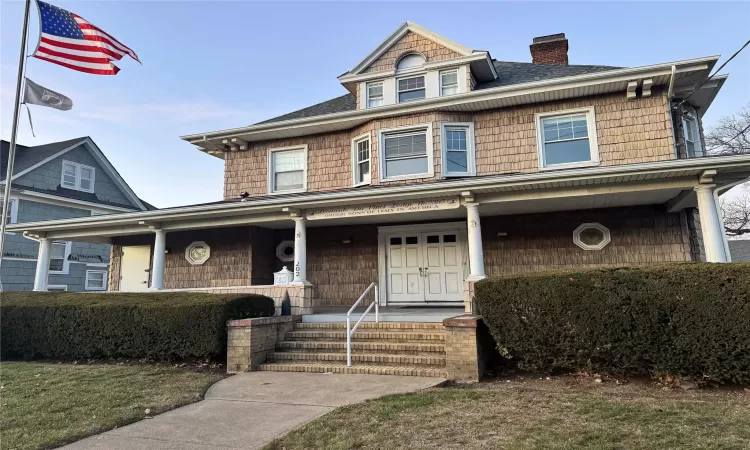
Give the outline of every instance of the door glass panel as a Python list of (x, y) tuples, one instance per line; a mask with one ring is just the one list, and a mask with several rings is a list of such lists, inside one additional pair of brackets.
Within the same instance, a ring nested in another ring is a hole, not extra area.
[(443, 242), (448, 243), (455, 243), (456, 241), (456, 235), (454, 234), (447, 234), (443, 236)]
[(391, 238), (390, 239), (390, 245), (401, 245), (402, 243), (402, 238), (400, 237), (393, 237)]
[(418, 244), (418, 237), (416, 236), (409, 236), (411, 237), (406, 237), (406, 243), (407, 245), (411, 245)]
[(431, 236), (427, 236), (427, 242), (428, 244), (432, 244), (439, 243), (439, 235), (429, 235)]

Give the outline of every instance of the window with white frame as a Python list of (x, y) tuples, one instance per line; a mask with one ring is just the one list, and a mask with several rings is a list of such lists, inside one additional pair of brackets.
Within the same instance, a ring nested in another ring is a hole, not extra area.
[[(10, 198), (8, 205), (8, 214), (6, 224), (13, 224), (17, 223), (18, 205), (18, 199), (14, 198)], [(0, 214), (2, 214), (2, 206), (0, 206)], [(2, 198), (0, 198), (0, 204), (2, 204)]]
[(596, 165), (599, 161), (594, 112), (593, 107), (575, 110), (536, 115), (537, 121), (538, 150), (541, 169), (552, 169)]
[(273, 149), (269, 150), (269, 193), (294, 192), (304, 191), (306, 186), (306, 159), (307, 149), (306, 146), (303, 147), (284, 149)]
[(700, 136), (698, 127), (698, 123), (695, 117), (691, 115), (683, 115), (683, 131), (687, 157), (703, 156), (700, 140)]
[(432, 162), (432, 131), (431, 124), (405, 129), (380, 131), (379, 147), (382, 151), (380, 159), (380, 170), (381, 178), (385, 180), (394, 179), (424, 177), (433, 175)]
[(458, 70), (452, 70), (440, 72), (440, 78), (441, 96), (452, 95), (458, 93)]
[(50, 254), (49, 273), (67, 274), (69, 266), (68, 256), (70, 255), (71, 242), (53, 242), (51, 245)]
[(370, 160), (371, 162), (370, 138), (369, 134), (358, 137), (352, 140), (353, 182), (355, 186), (369, 184), (371, 179)]
[(106, 290), (107, 278), (107, 270), (87, 270), (86, 273), (85, 286), (85, 290)]
[(441, 123), (442, 173), (444, 177), (457, 176), (470, 176), (475, 174), (474, 139), (474, 127), (473, 123)]
[(61, 185), (63, 187), (88, 192), (94, 192), (94, 182), (95, 170), (93, 167), (69, 161), (63, 161)]
[(425, 76), (414, 76), (416, 77), (401, 78), (397, 80), (398, 98), (398, 102), (406, 102), (425, 98)]
[(383, 81), (377, 82), (367, 83), (367, 107), (373, 107), (382, 106), (384, 102), (383, 91)]

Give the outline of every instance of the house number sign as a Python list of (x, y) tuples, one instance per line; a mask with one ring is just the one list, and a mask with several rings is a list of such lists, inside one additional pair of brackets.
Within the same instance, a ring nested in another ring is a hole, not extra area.
[(368, 216), (387, 214), (407, 213), (442, 210), (459, 208), (460, 204), (458, 198), (445, 198), (443, 199), (433, 199), (399, 202), (380, 203), (330, 208), (311, 209), (307, 211), (307, 220), (315, 220)]

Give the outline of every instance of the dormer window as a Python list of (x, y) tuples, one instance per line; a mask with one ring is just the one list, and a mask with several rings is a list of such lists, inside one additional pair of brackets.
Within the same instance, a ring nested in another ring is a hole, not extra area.
[(379, 82), (367, 83), (367, 106), (370, 107), (383, 106), (383, 81)]
[(424, 65), (425, 59), (422, 55), (418, 54), (409, 54), (400, 59), (397, 65), (397, 70), (401, 71), (402, 70), (412, 69), (420, 67)]
[(93, 167), (74, 162), (63, 160), (62, 171), (61, 186), (67, 188), (73, 189), (86, 192), (94, 192), (94, 178), (95, 170)]
[(421, 99), (425, 99), (425, 85), (424, 76), (415, 76), (417, 77), (402, 78), (398, 79), (398, 99), (399, 103), (404, 102)]
[(443, 96), (452, 95), (458, 93), (458, 70), (451, 70), (447, 71), (440, 72), (440, 85), (441, 91), (440, 95)]

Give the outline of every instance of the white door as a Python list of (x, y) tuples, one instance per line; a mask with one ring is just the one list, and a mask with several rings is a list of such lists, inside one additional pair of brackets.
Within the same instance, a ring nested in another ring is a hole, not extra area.
[(149, 288), (148, 284), (150, 271), (150, 254), (151, 250), (150, 246), (127, 246), (122, 248), (123, 252), (121, 264), (121, 277), (119, 290), (125, 292), (132, 292), (145, 291)]
[(386, 242), (388, 302), (420, 302), (424, 301), (423, 287), (422, 248), (421, 234), (419, 232), (409, 233), (391, 234), (386, 236)]
[(417, 232), (403, 232), (386, 235), (385, 243), (386, 251), (387, 303), (458, 302), (463, 302), (463, 284), (464, 276), (463, 253), (459, 231), (453, 231)]
[(458, 233), (454, 231), (448, 232), (435, 232), (422, 234), (424, 252), (423, 267), (425, 286), (425, 301), (463, 301), (463, 270), (461, 246)]

